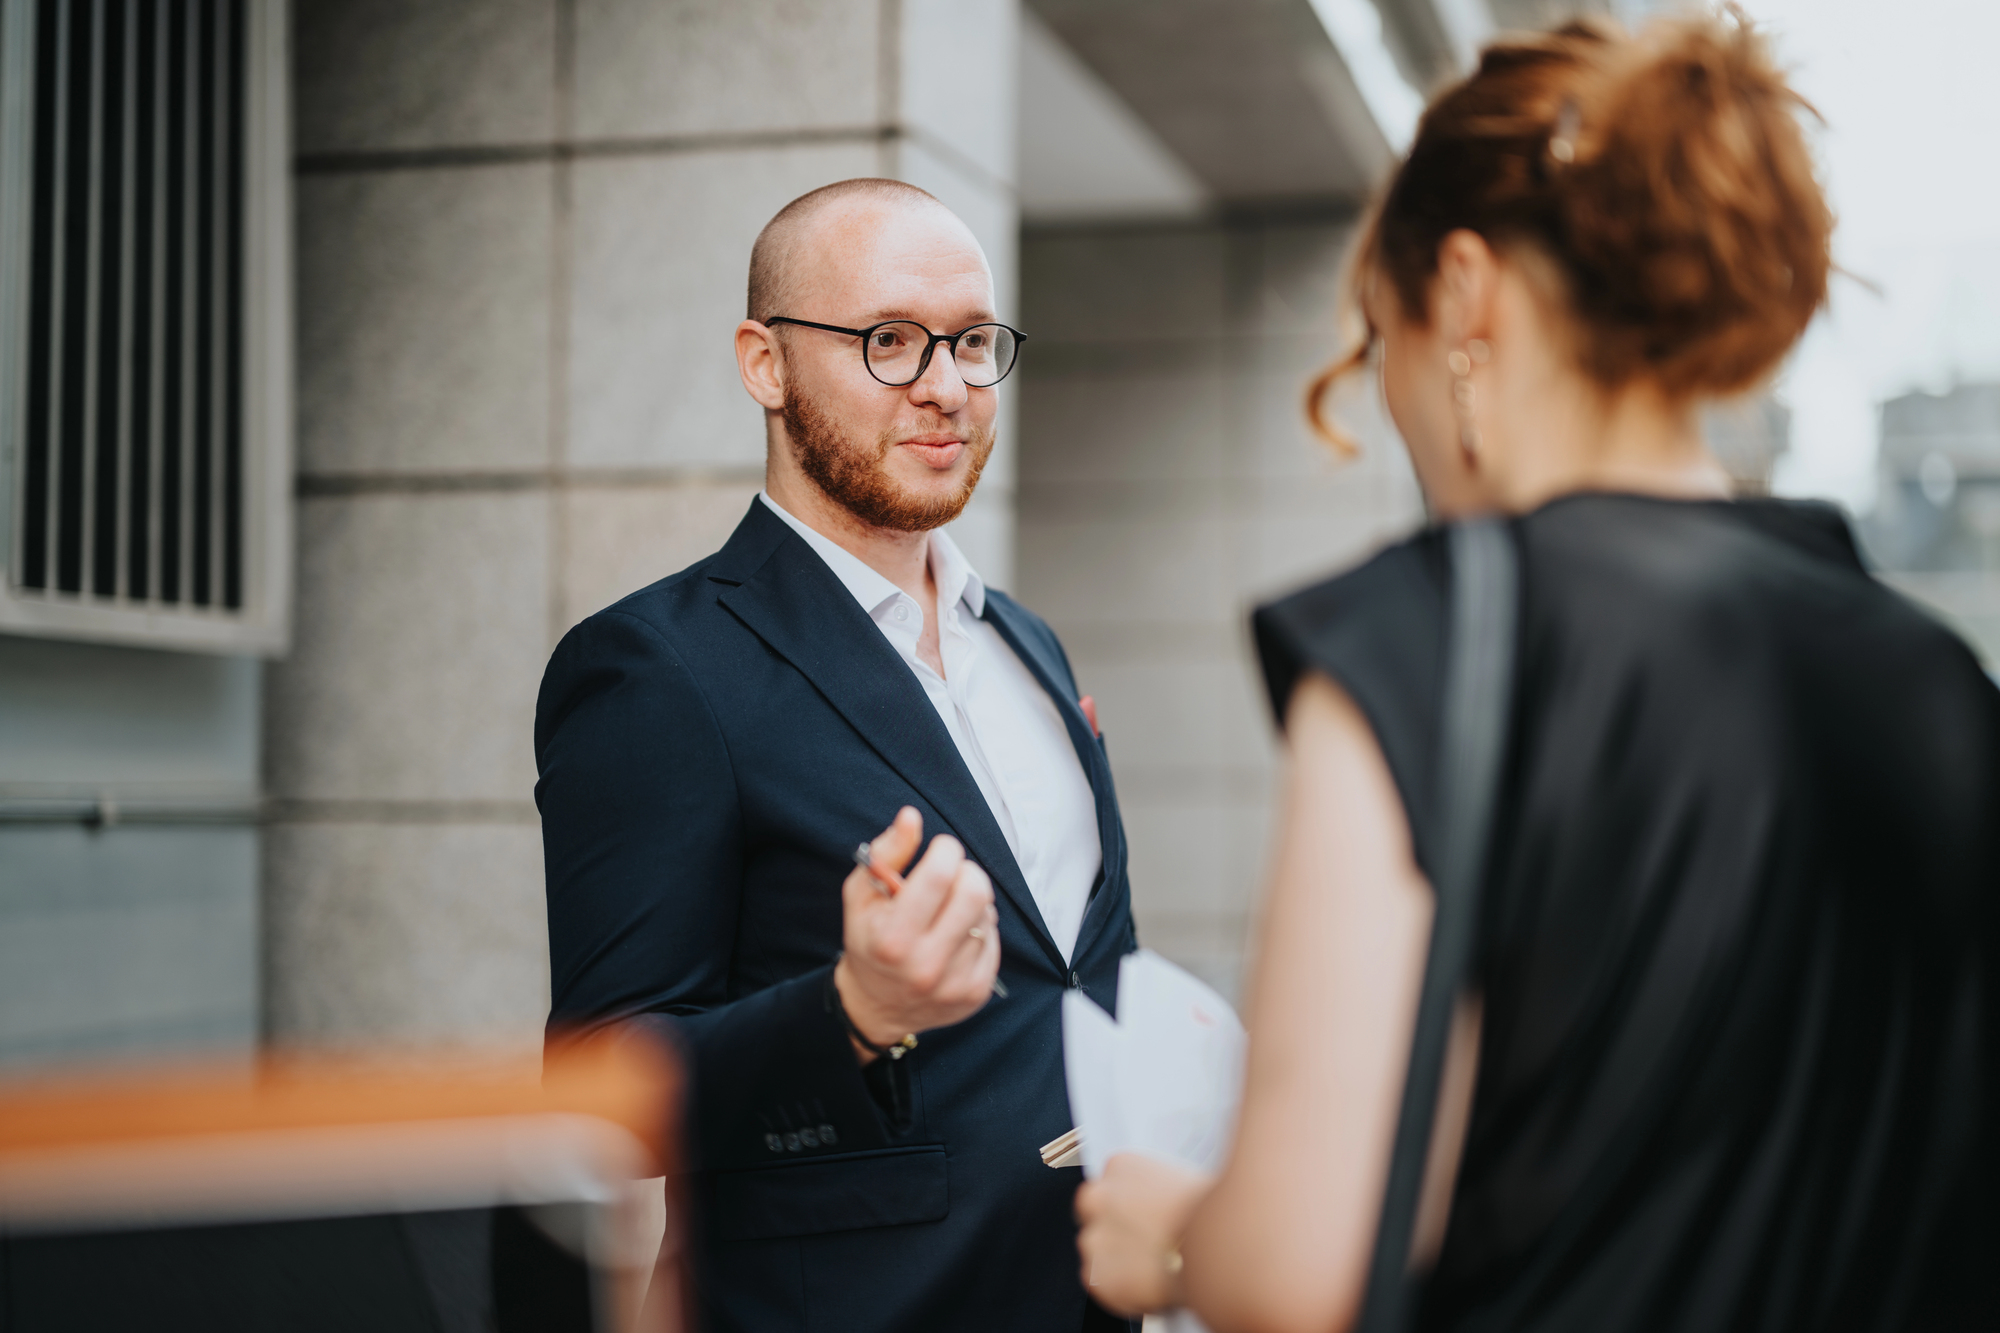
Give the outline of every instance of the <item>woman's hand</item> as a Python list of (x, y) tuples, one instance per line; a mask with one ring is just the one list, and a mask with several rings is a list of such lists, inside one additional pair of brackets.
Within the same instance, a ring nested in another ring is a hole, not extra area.
[(1192, 1211), (1212, 1186), (1211, 1176), (1133, 1152), (1111, 1157), (1101, 1178), (1078, 1189), (1075, 1208), (1082, 1227), (1079, 1239), (1084, 1282), (1094, 1300), (1115, 1313), (1133, 1317), (1179, 1304), (1179, 1238)]

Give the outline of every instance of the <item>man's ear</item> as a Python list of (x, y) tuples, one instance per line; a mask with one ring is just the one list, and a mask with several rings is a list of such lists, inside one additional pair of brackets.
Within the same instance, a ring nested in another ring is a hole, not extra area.
[(784, 368), (775, 330), (760, 322), (746, 319), (737, 326), (735, 333), (735, 350), (742, 382), (749, 395), (768, 411), (782, 410), (785, 401)]

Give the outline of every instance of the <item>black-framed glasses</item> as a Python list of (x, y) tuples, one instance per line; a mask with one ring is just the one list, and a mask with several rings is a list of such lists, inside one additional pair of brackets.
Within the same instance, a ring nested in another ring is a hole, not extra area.
[(860, 338), (864, 365), (876, 380), (890, 387), (903, 387), (915, 382), (927, 371), (937, 345), (946, 344), (963, 382), (970, 387), (991, 387), (1004, 379), (1014, 366), (1024, 334), (1001, 323), (981, 323), (950, 334), (937, 334), (913, 320), (892, 320), (857, 329), (773, 315), (762, 322), (768, 325), (789, 324)]

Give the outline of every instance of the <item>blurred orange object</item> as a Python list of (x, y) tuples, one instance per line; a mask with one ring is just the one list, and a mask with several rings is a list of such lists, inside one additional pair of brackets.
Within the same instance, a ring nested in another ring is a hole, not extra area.
[(353, 1253), (401, 1244), (417, 1277), (380, 1300), (480, 1308), (431, 1311), (447, 1330), (466, 1318), (498, 1327), (567, 1327), (671, 1333), (686, 1326), (675, 1151), (680, 1077), (673, 1057), (640, 1036), (620, 1034), (558, 1046), (547, 1059), (456, 1053), (386, 1056), (285, 1054), (246, 1064), (126, 1069), (0, 1081), (0, 1240), (8, 1251), (10, 1328), (34, 1329), (36, 1301), (62, 1311), (62, 1327), (80, 1327), (78, 1303), (102, 1305), (108, 1327), (125, 1299), (150, 1311), (148, 1326), (162, 1328), (159, 1292), (77, 1290), (77, 1265), (104, 1261), (172, 1255), (170, 1287), (180, 1288), (187, 1265), (214, 1260), (213, 1282), (193, 1284), (195, 1305), (274, 1299), (230, 1257), (257, 1228), (258, 1264), (268, 1266), (275, 1237), (291, 1237), (290, 1294), (329, 1282), (357, 1301), (374, 1273), (340, 1274), (338, 1258), (354, 1236), (374, 1236)]

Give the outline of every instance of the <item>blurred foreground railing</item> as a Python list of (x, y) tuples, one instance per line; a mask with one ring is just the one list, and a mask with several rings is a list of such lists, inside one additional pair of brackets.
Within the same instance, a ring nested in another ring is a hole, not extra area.
[(63, 1330), (393, 1330), (679, 1333), (687, 1324), (675, 1147), (680, 1081), (672, 1058), (637, 1037), (577, 1044), (542, 1061), (446, 1053), (430, 1057), (270, 1056), (257, 1064), (111, 1071), (0, 1082), (0, 1324), (11, 1333)]

